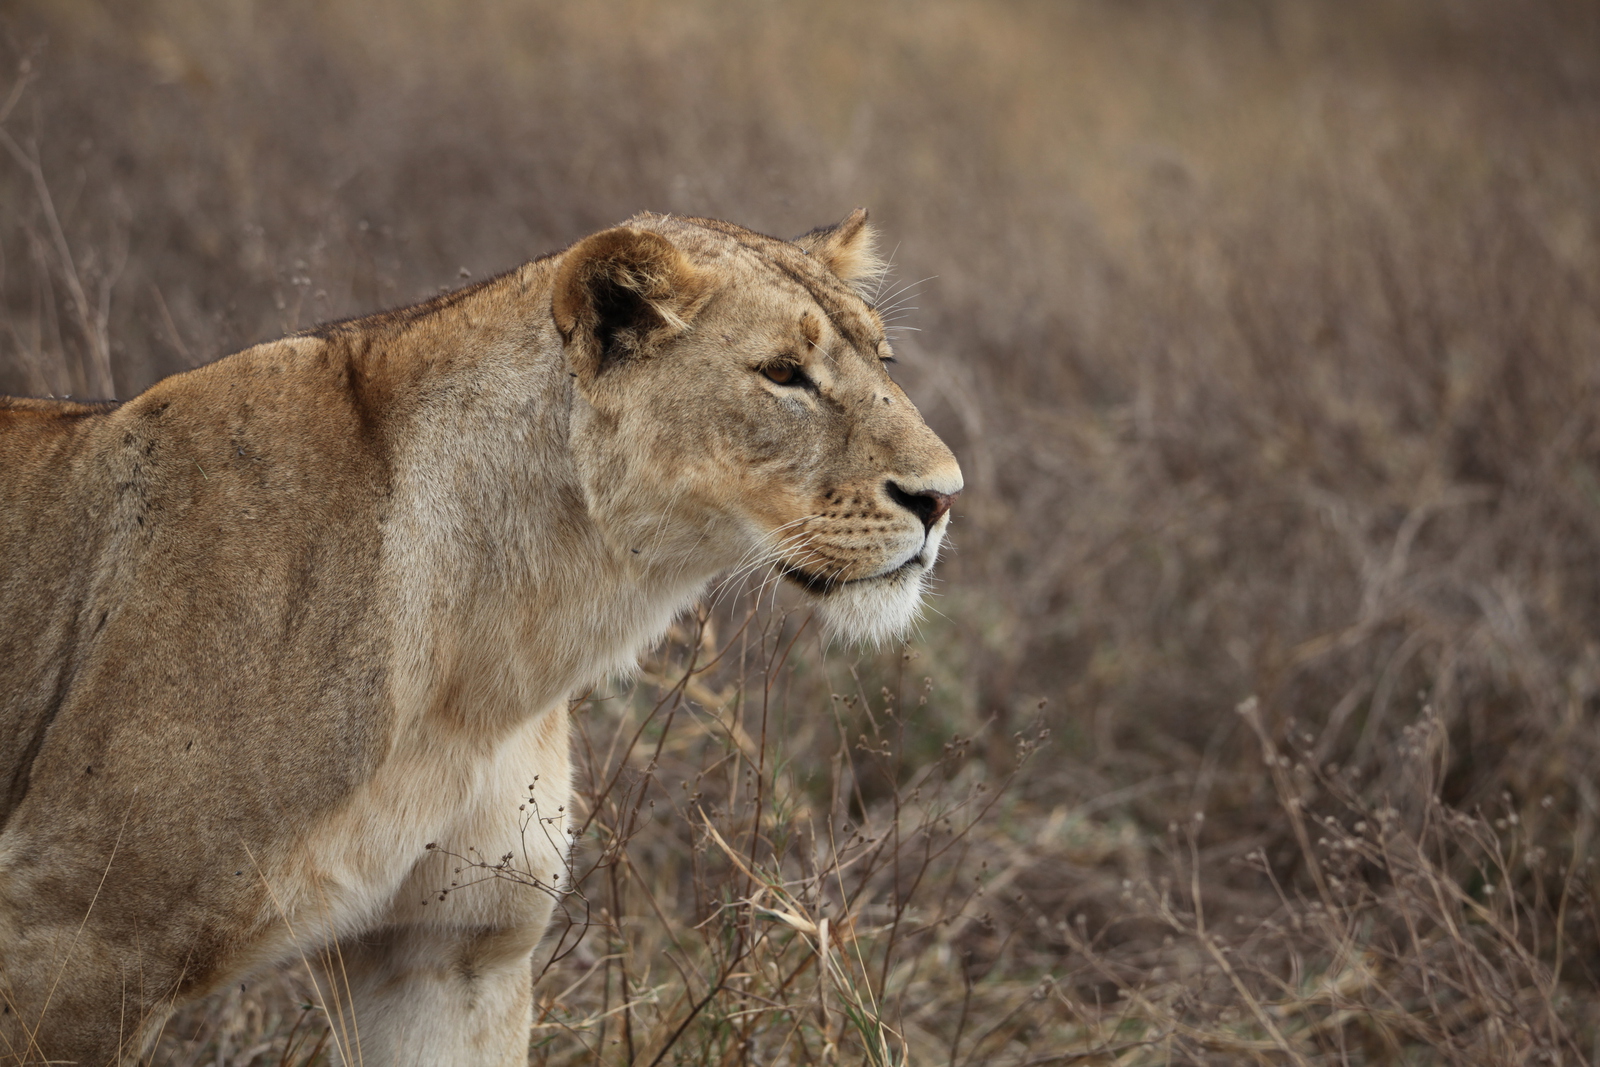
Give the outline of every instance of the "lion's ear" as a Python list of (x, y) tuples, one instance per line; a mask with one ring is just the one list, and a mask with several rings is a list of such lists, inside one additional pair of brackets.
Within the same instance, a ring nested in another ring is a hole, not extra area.
[(616, 362), (639, 357), (661, 341), (685, 330), (701, 303), (706, 288), (704, 280), (676, 247), (658, 233), (618, 226), (586, 238), (565, 251), (553, 285), (552, 314), (575, 371), (589, 379)]
[(869, 224), (867, 209), (857, 208), (838, 224), (818, 228), (796, 238), (794, 243), (819, 260), (841, 279), (864, 294), (870, 291), (884, 274), (886, 264), (876, 249), (876, 230)]

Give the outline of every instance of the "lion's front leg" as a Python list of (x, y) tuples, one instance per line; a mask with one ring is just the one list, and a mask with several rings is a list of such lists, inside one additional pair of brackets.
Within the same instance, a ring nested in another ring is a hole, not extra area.
[(532, 1012), (532, 955), (540, 929), (456, 929), (413, 926), (380, 930), (342, 943), (321, 979), (325, 998), (341, 1015), (334, 1036), (345, 1064), (372, 1067), (522, 1067), (527, 1061)]
[[(486, 870), (440, 848), (418, 870), (396, 902), (394, 921), (341, 941), (324, 955), (320, 984), (326, 1008), (340, 1020), (333, 1035), (347, 1066), (496, 1067), (526, 1064), (532, 1019), (532, 957), (553, 911), (557, 894), (547, 885), (514, 868)], [(442, 893), (454, 881), (459, 887)]]
[(563, 707), (522, 727), (485, 763), (447, 831), (420, 857), (381, 918), (365, 933), (340, 940), (322, 971), (326, 1005), (344, 1020), (336, 1035), (347, 1064), (482, 1067), (526, 1063), (532, 1020), (532, 957), (570, 875), (568, 717)]

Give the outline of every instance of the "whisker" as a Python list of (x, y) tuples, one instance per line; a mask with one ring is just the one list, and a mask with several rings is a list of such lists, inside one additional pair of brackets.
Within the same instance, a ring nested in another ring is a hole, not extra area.
[(774, 535), (786, 529), (801, 525), (815, 516), (807, 515), (782, 525), (760, 539), (722, 581), (716, 586), (711, 595), (713, 604), (719, 602), (724, 592), (728, 592), (751, 574), (762, 568), (780, 562), (785, 551), (800, 543), (804, 535), (803, 531), (774, 541)]
[(902, 295), (915, 295), (914, 287), (919, 286), (929, 281), (935, 280), (938, 276), (934, 275), (915, 281), (903, 284), (885, 296), (874, 301), (875, 310), (880, 304), (891, 301)]
[(898, 242), (890, 255), (884, 258), (882, 267), (874, 281), (874, 287), (871, 302), (874, 306), (878, 303), (884, 286), (891, 275), (892, 266), (895, 255), (897, 255), (900, 245)]

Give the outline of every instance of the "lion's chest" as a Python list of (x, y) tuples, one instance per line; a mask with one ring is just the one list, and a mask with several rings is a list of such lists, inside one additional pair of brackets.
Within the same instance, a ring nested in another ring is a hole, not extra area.
[(396, 742), (391, 757), (342, 809), (305, 833), (272, 878), (283, 887), (274, 896), (274, 908), (298, 931), (294, 939), (321, 942), (393, 924), (516, 926), (548, 915), (556, 887), (564, 884), (569, 845), (570, 768), (568, 714), (563, 704), (533, 718), (491, 746), (423, 727)]

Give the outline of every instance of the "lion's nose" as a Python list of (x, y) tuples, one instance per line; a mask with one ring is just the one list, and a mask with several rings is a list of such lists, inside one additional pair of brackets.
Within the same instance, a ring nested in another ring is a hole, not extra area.
[(928, 490), (909, 492), (893, 481), (888, 481), (886, 487), (889, 497), (901, 506), (917, 515), (926, 529), (931, 529), (948, 511), (958, 493), (946, 494)]

